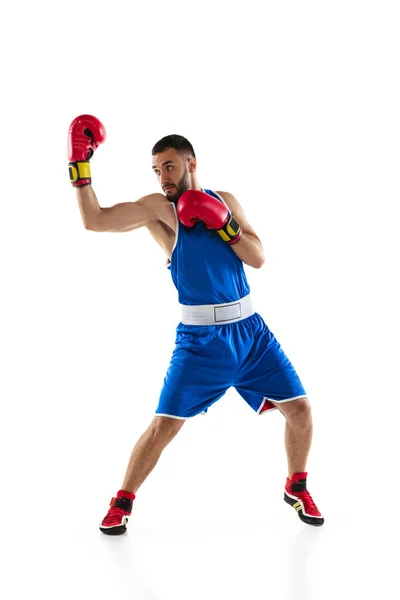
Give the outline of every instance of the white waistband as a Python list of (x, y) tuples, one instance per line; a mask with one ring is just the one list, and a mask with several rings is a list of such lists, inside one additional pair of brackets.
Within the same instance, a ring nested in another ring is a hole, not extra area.
[(205, 325), (226, 324), (242, 320), (254, 314), (250, 295), (233, 302), (223, 304), (211, 305), (199, 305), (193, 306), (185, 305), (181, 305), (182, 315), (181, 323), (189, 325)]

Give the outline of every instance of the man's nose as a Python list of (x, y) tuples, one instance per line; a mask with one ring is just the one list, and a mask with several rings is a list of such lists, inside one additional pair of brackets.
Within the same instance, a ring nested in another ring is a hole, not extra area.
[(171, 182), (167, 172), (163, 174), (161, 174), (161, 182), (162, 186), (166, 184)]

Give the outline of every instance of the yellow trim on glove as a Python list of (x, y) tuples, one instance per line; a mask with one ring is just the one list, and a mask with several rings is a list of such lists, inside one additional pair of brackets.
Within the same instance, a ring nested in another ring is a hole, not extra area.
[(223, 230), (225, 229), (223, 229), (217, 230), (218, 233), (225, 243), (231, 240), (232, 238)]
[(75, 183), (80, 180), (87, 179), (91, 179), (91, 174), (90, 163), (87, 161), (83, 162), (73, 162), (69, 163), (70, 182)]
[(235, 239), (241, 232), (241, 227), (236, 221), (231, 214), (229, 219), (222, 229), (218, 230), (217, 231), (220, 236), (224, 242), (228, 243)]

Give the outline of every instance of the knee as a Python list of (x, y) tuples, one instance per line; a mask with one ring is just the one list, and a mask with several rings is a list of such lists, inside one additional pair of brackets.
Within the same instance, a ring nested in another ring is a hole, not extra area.
[(160, 417), (156, 416), (153, 420), (150, 426), (148, 431), (153, 441), (161, 443), (169, 443), (175, 436), (181, 428), (185, 421), (171, 418), (167, 417)]
[(285, 411), (284, 414), (287, 420), (291, 423), (303, 423), (305, 424), (311, 421), (312, 418), (311, 413), (311, 406), (307, 397), (305, 397), (292, 402), (287, 404), (291, 404), (291, 407), (285, 407)]

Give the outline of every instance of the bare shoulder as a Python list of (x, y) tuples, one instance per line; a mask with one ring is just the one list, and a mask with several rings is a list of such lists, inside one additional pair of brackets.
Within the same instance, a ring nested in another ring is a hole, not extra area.
[(238, 218), (240, 216), (244, 217), (244, 212), (239, 202), (235, 196), (229, 192), (223, 191), (217, 191), (217, 195), (218, 193), (223, 199), (226, 203), (231, 212), (235, 214)]
[(218, 190), (216, 193), (220, 195), (225, 198), (226, 197), (232, 198), (236, 199), (232, 193), (226, 191), (222, 191)]
[(157, 213), (161, 208), (165, 202), (168, 202), (167, 198), (163, 194), (159, 193), (154, 193), (143, 196), (137, 202), (141, 204), (147, 208)]
[(174, 230), (177, 228), (175, 226), (176, 220), (175, 214), (172, 203), (166, 198), (166, 196), (160, 193), (153, 193), (143, 197), (138, 201), (141, 203), (154, 213), (156, 214), (157, 220), (170, 228)]

